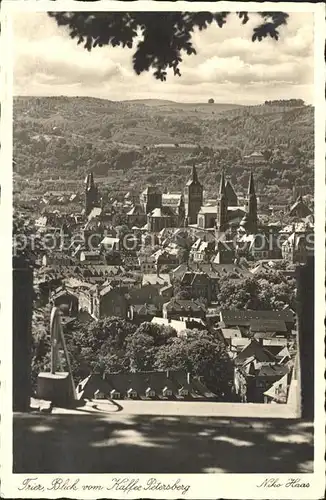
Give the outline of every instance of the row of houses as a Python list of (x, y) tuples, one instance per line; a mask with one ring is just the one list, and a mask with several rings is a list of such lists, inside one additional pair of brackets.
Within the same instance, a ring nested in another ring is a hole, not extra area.
[[(133, 372), (105, 373), (92, 373), (78, 384), (76, 390), (78, 399), (89, 400), (95, 399), (116, 400), (122, 399), (145, 400), (155, 400), (159, 401), (170, 400), (182, 401), (187, 400), (198, 401), (209, 400), (214, 401), (218, 400), (217, 395), (208, 388), (203, 381), (202, 377), (197, 377), (184, 371), (169, 371)], [(254, 339), (248, 346), (241, 350), (233, 360), (234, 366), (233, 387), (235, 398), (244, 403), (286, 403), (293, 374), (295, 360), (287, 348), (280, 348), (273, 353)]]
[(101, 376), (98, 372), (90, 375), (79, 383), (76, 389), (78, 399), (113, 399), (111, 400), (124, 399), (155, 400), (174, 400), (178, 401), (189, 400), (197, 401), (204, 400), (216, 400), (216, 395), (206, 387), (202, 380), (188, 372), (182, 371), (154, 371), (150, 372), (106, 373)]

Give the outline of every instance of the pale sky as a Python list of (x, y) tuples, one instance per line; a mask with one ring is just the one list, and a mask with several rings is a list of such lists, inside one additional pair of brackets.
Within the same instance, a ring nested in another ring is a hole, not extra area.
[(242, 25), (236, 15), (232, 13), (225, 27), (211, 26), (205, 31), (195, 33), (193, 40), (198, 55), (185, 56), (180, 67), (182, 77), (169, 74), (166, 82), (156, 81), (151, 72), (138, 76), (133, 72), (132, 65), (133, 49), (104, 47), (93, 49), (90, 53), (69, 36), (66, 28), (57, 26), (56, 22), (45, 13), (15, 13), (14, 24), (14, 95), (56, 95), (100, 97), (115, 100), (153, 98), (189, 102), (206, 102), (212, 96), (216, 102), (243, 103), (258, 103), (268, 99), (303, 98), (308, 104), (313, 102), (313, 13), (291, 13), (287, 27), (280, 27), (280, 41), (268, 39), (258, 42), (251, 42), (252, 29), (258, 22), (254, 14), (247, 25)]

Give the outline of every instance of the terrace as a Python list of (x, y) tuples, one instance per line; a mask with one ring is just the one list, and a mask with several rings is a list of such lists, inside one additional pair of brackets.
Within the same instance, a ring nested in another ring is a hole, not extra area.
[(269, 405), (214, 403), (192, 403), (121, 401), (117, 406), (109, 403), (91, 404), (87, 407), (72, 411), (56, 409), (51, 415), (14, 414), (14, 472), (21, 473), (213, 473), (304, 473), (313, 472), (313, 425), (311, 421), (288, 418), (290, 414), (286, 409), (280, 412), (280, 405)]

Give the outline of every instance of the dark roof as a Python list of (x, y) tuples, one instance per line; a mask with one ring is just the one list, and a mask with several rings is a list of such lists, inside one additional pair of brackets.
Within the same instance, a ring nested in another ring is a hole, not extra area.
[(303, 202), (302, 196), (299, 196), (295, 203), (291, 206), (290, 211), (290, 216), (298, 210), (302, 213), (304, 217), (307, 216), (311, 215), (312, 213), (311, 211), (304, 201)]
[(272, 378), (277, 377), (281, 377), (288, 373), (289, 372), (289, 368), (285, 365), (271, 364), (267, 364), (269, 365), (262, 365), (258, 373), (257, 374), (258, 377), (270, 377)]
[(235, 359), (235, 364), (237, 365), (245, 363), (248, 358), (252, 357), (260, 362), (275, 362), (276, 360), (275, 356), (266, 348), (261, 345), (255, 339), (251, 339), (253, 340), (246, 346), (242, 350)]
[(131, 209), (127, 213), (127, 215), (146, 215), (144, 210), (142, 206), (139, 204), (134, 204)]
[(83, 251), (84, 256), (88, 259), (101, 259), (102, 257), (100, 253), (96, 251)]
[(140, 397), (145, 397), (146, 390), (150, 388), (155, 391), (157, 396), (162, 396), (163, 388), (168, 387), (176, 397), (180, 388), (187, 388), (193, 399), (214, 398), (215, 396), (204, 384), (194, 377), (190, 377), (189, 385), (188, 383), (187, 373), (183, 371), (155, 371), (150, 372), (144, 372), (110, 373), (105, 375), (104, 380), (99, 374), (93, 374), (83, 381), (77, 387), (77, 391), (83, 398), (92, 399), (97, 388), (102, 392), (109, 395), (113, 389), (120, 393), (123, 398), (129, 389), (135, 390)]
[(64, 288), (62, 288), (59, 290), (54, 292), (51, 298), (54, 300), (55, 300), (61, 297), (62, 296), (68, 296), (77, 298), (75, 297), (77, 296), (70, 291)]
[(193, 300), (179, 299), (172, 299), (172, 300), (163, 305), (168, 309), (183, 312), (187, 310), (196, 311), (205, 311), (206, 309), (204, 305)]
[(277, 357), (277, 358), (284, 357), (281, 355), (280, 357), (281, 352), (285, 350), (285, 347), (282, 345), (268, 345), (266, 347), (270, 353)]
[(152, 217), (158, 218), (163, 217), (170, 217), (175, 215), (176, 214), (173, 207), (171, 206), (163, 206), (160, 208), (156, 208), (151, 212), (150, 212), (149, 216)]
[(134, 304), (133, 307), (135, 311), (138, 315), (151, 315), (155, 316), (157, 313), (158, 309), (155, 305), (151, 304)]
[(253, 320), (277, 320), (285, 322), (293, 323), (295, 320), (293, 312), (289, 310), (233, 310), (222, 309), (220, 313), (221, 321), (226, 325), (243, 325), (250, 326), (250, 322)]
[(207, 282), (208, 277), (206, 273), (198, 272), (192, 272), (190, 271), (185, 273), (181, 280), (181, 283), (185, 286), (189, 286), (194, 284), (195, 283), (203, 283)]
[(237, 264), (219, 264), (211, 262), (212, 263), (197, 263), (191, 262), (188, 264), (182, 264), (172, 271), (178, 276), (183, 276), (185, 272), (189, 271), (198, 272), (203, 272), (207, 274), (212, 277), (216, 277), (225, 275), (228, 273), (232, 273), (237, 272), (241, 276), (250, 275), (250, 271), (241, 266)]
[(254, 333), (253, 337), (256, 339), (270, 339), (274, 337), (275, 336), (275, 332), (267, 331), (258, 331)]
[(267, 319), (264, 318), (260, 319), (251, 319), (250, 322), (250, 330), (253, 332), (261, 332), (259, 333), (268, 332), (286, 332), (287, 330), (286, 325), (284, 320), (272, 319)]
[(237, 196), (236, 194), (233, 186), (229, 180), (227, 180), (225, 186), (225, 188), (226, 196), (229, 202), (233, 203), (237, 201)]

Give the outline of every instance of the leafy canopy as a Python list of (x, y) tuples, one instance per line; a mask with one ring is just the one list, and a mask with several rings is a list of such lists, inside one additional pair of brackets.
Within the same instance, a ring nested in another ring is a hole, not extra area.
[[(196, 54), (196, 50), (193, 45), (192, 38), (195, 29), (203, 30), (215, 23), (221, 28), (225, 25), (231, 12), (220, 12), (216, 13), (206, 12), (50, 12), (49, 15), (55, 19), (59, 26), (66, 26), (69, 30), (70, 37), (77, 40), (78, 44), (83, 43), (85, 48), (89, 51), (96, 47), (110, 46), (114, 47), (119, 46), (131, 49), (136, 48), (133, 54), (133, 69), (138, 75), (151, 69), (155, 78), (165, 82), (167, 76), (167, 69), (172, 69), (175, 75), (181, 76), (180, 65), (184, 52), (188, 55)], [(268, 36), (278, 41), (279, 35), (278, 27), (287, 23), (288, 14), (281, 12), (259, 12), (262, 22), (254, 28), (251, 41), (261, 41)], [(245, 12), (236, 12), (242, 24), (248, 23), (250, 13)]]

